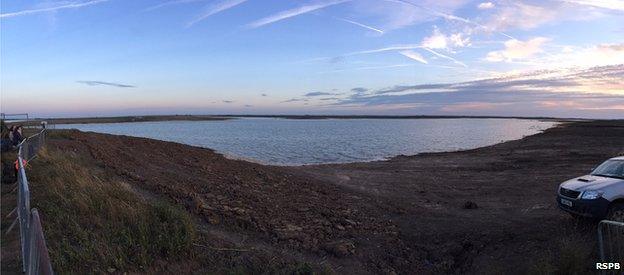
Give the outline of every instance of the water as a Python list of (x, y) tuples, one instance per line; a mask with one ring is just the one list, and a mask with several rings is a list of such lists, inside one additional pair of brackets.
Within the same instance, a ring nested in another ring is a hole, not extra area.
[(244, 118), (224, 121), (175, 121), (124, 123), (78, 124), (57, 125), (58, 128), (73, 128), (86, 131), (150, 138), (181, 143), (213, 149), (232, 158), (239, 158), (267, 164), (290, 165), (355, 162), (379, 160), (398, 155), (412, 155), (424, 152), (452, 151), (486, 146), (531, 135), (552, 127), (556, 123), (531, 120), (509, 119), (335, 119), (301, 120), (270, 118)]

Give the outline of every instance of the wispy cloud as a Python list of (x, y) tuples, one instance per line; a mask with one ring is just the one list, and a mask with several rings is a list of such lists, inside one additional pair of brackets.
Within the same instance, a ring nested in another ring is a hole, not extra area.
[(624, 1), (618, 0), (562, 0), (565, 2), (588, 6), (601, 8), (620, 11), (624, 11)]
[(239, 5), (247, 1), (248, 0), (224, 0), (226, 1), (219, 2), (208, 6), (201, 14), (191, 21), (186, 25), (187, 28), (192, 26), (197, 23), (213, 15), (218, 13), (229, 9)]
[(351, 20), (344, 18), (336, 17), (336, 19), (349, 23), (353, 24), (354, 25), (359, 26), (366, 29), (374, 31), (380, 34), (383, 34), (384, 32), (384, 31), (377, 28), (375, 28), (371, 26)]
[(575, 97), (585, 97), (618, 98), (624, 101), (624, 96), (610, 93), (602, 89), (594, 89), (598, 85), (608, 83), (616, 86), (615, 89), (624, 89), (624, 83), (616, 84), (612, 81), (624, 76), (624, 64), (620, 65), (604, 66), (583, 69), (571, 68), (563, 70), (539, 70), (471, 81), (452, 83), (436, 83), (412, 85), (402, 85), (375, 91), (372, 96), (363, 96), (355, 90), (352, 97), (346, 101), (353, 103), (353, 100), (366, 102), (378, 95), (387, 96), (391, 94), (399, 94), (404, 95), (405, 91), (417, 94), (439, 93), (443, 92), (456, 93), (460, 101), (474, 99), (467, 96), (462, 99), (462, 93), (468, 93), (474, 95), (500, 93), (530, 92), (539, 91), (548, 97), (564, 94)]
[(78, 2), (73, 2), (60, 5), (51, 7), (34, 9), (18, 11), (17, 12), (5, 13), (0, 14), (0, 18), (6, 18), (20, 16), (35, 14), (40, 13), (51, 12), (66, 9), (72, 9), (84, 7), (93, 5), (109, 1), (110, 0), (92, 0), (94, 1)]
[(100, 85), (116, 87), (121, 88), (133, 88), (136, 86), (125, 84), (115, 83), (111, 82), (97, 81), (76, 81), (79, 83), (91, 86), (100, 86)]
[(503, 61), (512, 62), (515, 60), (519, 60), (528, 58), (533, 56), (543, 51), (541, 46), (545, 43), (551, 39), (543, 37), (536, 37), (525, 41), (521, 41), (513, 39), (509, 40), (504, 43), (506, 49), (502, 50), (489, 52), (486, 57), (487, 61), (495, 62), (499, 62)]
[(338, 95), (337, 93), (319, 92), (310, 92), (303, 95), (306, 97), (314, 97), (323, 96)]
[(293, 98), (291, 99), (285, 100), (280, 102), (280, 103), (284, 103), (301, 102), (306, 102), (310, 100), (308, 99)]
[(234, 103), (234, 101), (230, 100), (224, 100), (221, 102), (228, 104)]
[(260, 19), (249, 24), (248, 25), (249, 28), (257, 28), (262, 26), (280, 21), (286, 19), (304, 14), (331, 6), (339, 4), (346, 2), (353, 1), (351, 0), (334, 0), (328, 1), (319, 2), (312, 4), (306, 5), (291, 9), (283, 11), (273, 15)]
[(470, 38), (466, 37), (461, 33), (457, 33), (449, 35), (443, 33), (434, 25), (433, 33), (429, 36), (424, 38), (421, 44), (423, 47), (433, 49), (442, 49), (451, 50), (455, 48), (459, 48), (463, 47), (470, 46)]
[[(391, 2), (401, 3), (421, 9), (425, 11), (434, 16), (443, 18), (447, 20), (461, 22), (470, 25), (475, 26), (482, 29), (488, 29), (488, 26), (486, 26), (470, 19), (443, 12), (433, 9), (429, 7), (404, 0), (384, 0)], [(499, 30), (493, 30), (498, 32), (499, 34), (511, 39), (515, 39), (515, 38)]]
[(339, 100), (332, 105), (360, 106), (428, 106), (432, 112), (441, 111), (494, 111), (498, 113), (508, 112), (510, 107), (517, 108), (516, 112), (526, 114), (527, 110), (534, 111), (538, 110), (578, 115), (577, 110), (590, 110), (598, 112), (603, 112), (623, 111), (624, 97), (621, 93), (612, 93), (607, 89), (624, 90), (624, 84), (619, 79), (624, 76), (624, 64), (619, 65), (595, 67), (583, 69), (573, 68), (562, 70), (541, 70), (465, 82), (420, 84), (408, 86), (395, 86), (390, 88), (378, 90), (367, 94), (361, 93), (359, 88), (349, 97)]
[(483, 2), (481, 3), (477, 6), (479, 10), (480, 9), (491, 9), (495, 7), (495, 4), (491, 2)]

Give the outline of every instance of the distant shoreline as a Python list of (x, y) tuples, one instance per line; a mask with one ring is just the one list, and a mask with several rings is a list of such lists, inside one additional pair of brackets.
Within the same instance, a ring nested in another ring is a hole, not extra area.
[(116, 123), (139, 122), (175, 121), (219, 121), (233, 119), (230, 117), (217, 116), (209, 115), (153, 115), (148, 116), (130, 116), (108, 117), (91, 117), (69, 118), (37, 118), (30, 120), (28, 124), (38, 124), (42, 121), (45, 121), (49, 124), (83, 124), (106, 123)]
[(570, 118), (540, 117), (506, 116), (470, 116), (414, 115), (407, 116), (395, 115), (148, 115), (144, 116), (128, 116), (106, 117), (88, 117), (66, 118), (36, 118), (23, 123), (28, 125), (33, 124), (37, 124), (41, 121), (45, 121), (50, 124), (81, 124), (104, 123), (150, 122), (165, 121), (219, 121), (240, 118), (274, 118), (304, 120), (309, 119), (524, 119), (561, 122), (570, 121), (590, 121), (594, 119)]

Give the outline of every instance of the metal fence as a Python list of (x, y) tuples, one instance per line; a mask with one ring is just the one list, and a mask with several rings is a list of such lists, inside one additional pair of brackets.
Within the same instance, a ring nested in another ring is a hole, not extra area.
[(47, 248), (44, 237), (40, 220), (39, 215), (36, 209), (30, 209), (30, 194), (28, 180), (26, 175), (25, 166), (28, 162), (34, 158), (45, 143), (46, 132), (45, 129), (36, 134), (26, 139), (19, 144), (17, 164), (18, 168), (18, 200), (17, 211), (20, 230), (20, 238), (22, 262), (22, 271), (28, 274), (53, 274)]
[(613, 263), (620, 263), (624, 258), (624, 222), (619, 222), (607, 220), (604, 220), (599, 223), (598, 228), (598, 236), (600, 259), (602, 263), (608, 262)]

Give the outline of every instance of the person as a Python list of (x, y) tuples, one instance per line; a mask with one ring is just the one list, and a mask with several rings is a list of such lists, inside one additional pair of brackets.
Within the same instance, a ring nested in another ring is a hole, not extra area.
[(22, 133), (22, 125), (18, 125), (20, 126), (15, 127), (13, 131), (12, 130), (13, 136), (13, 145), (16, 146), (24, 139)]
[(13, 144), (14, 136), (15, 125), (11, 125), (11, 126), (8, 131), (8, 139), (10, 140), (11, 144)]

